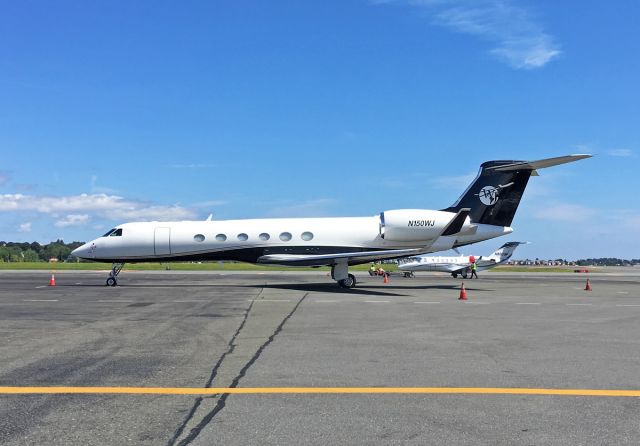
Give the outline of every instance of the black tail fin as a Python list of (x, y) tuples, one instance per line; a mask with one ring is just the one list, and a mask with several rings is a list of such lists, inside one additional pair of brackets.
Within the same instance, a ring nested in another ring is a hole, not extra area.
[[(458, 200), (450, 207), (442, 210), (450, 212), (457, 212), (463, 208), (471, 208), (469, 215), (472, 223), (486, 224), (500, 226), (510, 226), (529, 179), (534, 170), (522, 161), (502, 161), (489, 161), (482, 164), (477, 177)], [(501, 166), (514, 166), (523, 164), (522, 169), (496, 170)]]
[(489, 161), (482, 164), (478, 176), (454, 205), (443, 210), (456, 213), (465, 208), (470, 208), (469, 218), (474, 223), (502, 226), (510, 226), (529, 179), (533, 175), (538, 175), (535, 170), (572, 162), (591, 157), (587, 154), (575, 154), (533, 161)]

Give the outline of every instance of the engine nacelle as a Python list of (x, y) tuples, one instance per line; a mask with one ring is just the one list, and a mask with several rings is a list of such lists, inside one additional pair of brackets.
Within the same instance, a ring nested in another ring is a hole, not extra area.
[(380, 236), (386, 240), (399, 242), (424, 241), (429, 240), (438, 236), (455, 215), (454, 213), (441, 211), (418, 209), (403, 209), (382, 212), (380, 215)]

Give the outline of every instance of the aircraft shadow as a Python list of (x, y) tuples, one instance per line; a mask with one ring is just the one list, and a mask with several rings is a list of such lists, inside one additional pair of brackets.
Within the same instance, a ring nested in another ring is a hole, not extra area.
[[(338, 287), (335, 283), (277, 283), (279, 284), (243, 285), (244, 287), (253, 288), (276, 289), (290, 290), (306, 292), (313, 292), (337, 294), (352, 295), (365, 295), (388, 296), (408, 296), (400, 291), (404, 290), (446, 290), (459, 291), (460, 285), (411, 285), (395, 286), (391, 285), (375, 286), (358, 285), (355, 289), (346, 289)], [(464, 287), (468, 290), (474, 291), (478, 290), (483, 291), (492, 291), (473, 287)]]
[[(200, 284), (152, 283), (134, 283), (127, 282), (118, 285), (116, 288), (151, 288), (166, 289), (205, 288), (209, 289), (222, 288), (230, 289), (228, 288), (277, 289), (310, 292), (351, 295), (396, 296), (396, 297), (407, 296), (407, 293), (402, 293), (403, 290), (443, 290), (460, 291), (460, 284), (443, 285), (441, 284), (435, 285), (418, 285), (404, 284), (401, 286), (396, 286), (392, 284), (380, 285), (369, 285), (361, 284), (352, 289), (345, 289), (338, 286), (333, 282), (325, 283), (278, 283), (262, 284), (258, 283), (241, 285), (219, 284), (204, 283)], [(57, 287), (80, 287), (103, 288), (112, 288), (100, 283), (92, 284), (84, 283), (80, 285), (61, 284)], [(491, 289), (469, 286), (465, 286), (466, 291), (495, 291)]]

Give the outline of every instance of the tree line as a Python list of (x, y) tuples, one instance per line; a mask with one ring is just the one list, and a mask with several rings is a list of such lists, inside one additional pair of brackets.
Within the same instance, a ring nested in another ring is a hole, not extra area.
[[(67, 244), (60, 239), (48, 244), (42, 245), (37, 242), (8, 242), (0, 241), (0, 262), (47, 262), (51, 259), (56, 259), (59, 261), (64, 261), (68, 260), (72, 251), (85, 243), (76, 241)], [(588, 259), (581, 259), (574, 262), (576, 265), (585, 266), (630, 266), (640, 264), (640, 259), (633, 259), (629, 260), (616, 258), (590, 258)], [(558, 261), (566, 262), (568, 261), (559, 259)]]
[(578, 265), (583, 266), (592, 266), (590, 265), (599, 266), (631, 266), (640, 264), (640, 259), (633, 259), (629, 260), (616, 258), (591, 258), (587, 259), (581, 259), (574, 262)]
[(0, 262), (47, 262), (51, 259), (56, 259), (59, 261), (63, 261), (67, 260), (74, 249), (84, 244), (83, 242), (78, 242), (66, 243), (60, 239), (48, 244), (42, 245), (37, 242), (25, 242), (21, 243), (0, 241)]

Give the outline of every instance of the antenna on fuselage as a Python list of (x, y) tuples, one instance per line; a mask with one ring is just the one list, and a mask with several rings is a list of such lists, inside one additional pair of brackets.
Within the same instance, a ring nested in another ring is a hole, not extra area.
[(206, 220), (207, 221), (212, 221), (213, 217), (213, 215), (214, 214), (210, 213)]

